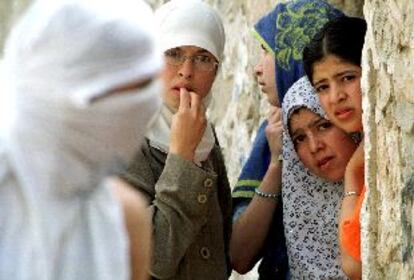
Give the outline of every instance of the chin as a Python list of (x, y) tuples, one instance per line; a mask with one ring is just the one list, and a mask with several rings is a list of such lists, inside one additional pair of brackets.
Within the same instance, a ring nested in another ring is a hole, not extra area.
[(343, 175), (341, 176), (331, 176), (333, 175), (325, 177), (326, 180), (333, 183), (342, 182), (344, 177)]
[(319, 172), (313, 172), (316, 176), (322, 178), (322, 179), (332, 183), (340, 182), (343, 181), (344, 175), (344, 171), (342, 172), (338, 172), (338, 174), (334, 173), (336, 172), (332, 172), (326, 173), (328, 172), (323, 172), (319, 170)]
[(269, 100), (270, 105), (277, 107), (280, 107), (280, 104), (279, 103), (275, 101), (271, 101)]
[(178, 105), (166, 103), (163, 104), (166, 105), (171, 112), (176, 113), (178, 110)]
[(351, 133), (362, 132), (363, 130), (362, 124), (360, 119), (359, 121), (355, 121), (350, 123), (344, 123), (338, 122), (337, 126), (341, 128), (348, 133)]

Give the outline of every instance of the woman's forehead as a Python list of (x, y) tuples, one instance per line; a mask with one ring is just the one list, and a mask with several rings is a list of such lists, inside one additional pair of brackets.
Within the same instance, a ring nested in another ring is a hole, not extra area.
[(294, 110), (293, 110), (291, 114), (290, 113), (289, 121), (292, 122), (298, 122), (298, 125), (306, 125), (310, 122), (319, 121), (317, 120), (323, 119), (323, 117), (313, 111), (309, 108), (305, 107), (300, 107)]
[(197, 53), (209, 54), (213, 56), (209, 51), (203, 48), (197, 46), (189, 45), (186, 45), (182, 46), (177, 46), (173, 48), (169, 49), (170, 50), (175, 50), (192, 53)]

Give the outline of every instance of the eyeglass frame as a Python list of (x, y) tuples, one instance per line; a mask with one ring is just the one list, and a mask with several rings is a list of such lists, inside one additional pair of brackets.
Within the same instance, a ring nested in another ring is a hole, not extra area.
[[(189, 59), (197, 69), (202, 71), (211, 72), (218, 68), (219, 62), (213, 57), (207, 56), (209, 55), (199, 54), (188, 56), (181, 53), (180, 50), (173, 48), (175, 49), (170, 49), (165, 51), (164, 54), (166, 64), (167, 64), (171, 66), (178, 67), (183, 65), (187, 59)], [(195, 59), (198, 57), (205, 57), (211, 60), (212, 61), (205, 64), (204, 65), (211, 65), (211, 70), (209, 66), (209, 69), (201, 67), (199, 66), (204, 64), (200, 64), (201, 62), (197, 63)], [(173, 56), (171, 52), (175, 51), (179, 53), (180, 55), (179, 54), (180, 59), (173, 58)]]

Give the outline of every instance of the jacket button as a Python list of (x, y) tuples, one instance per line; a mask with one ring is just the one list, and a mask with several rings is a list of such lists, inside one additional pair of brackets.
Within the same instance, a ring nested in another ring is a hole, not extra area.
[(208, 188), (211, 188), (213, 185), (213, 180), (211, 178), (207, 178), (204, 182), (204, 186)]
[(202, 204), (206, 203), (207, 199), (207, 196), (204, 194), (199, 194), (197, 200), (198, 198), (198, 202), (201, 204)]
[(203, 258), (205, 259), (209, 259), (210, 257), (210, 250), (206, 247), (202, 247), (200, 251), (200, 253), (202, 257)]

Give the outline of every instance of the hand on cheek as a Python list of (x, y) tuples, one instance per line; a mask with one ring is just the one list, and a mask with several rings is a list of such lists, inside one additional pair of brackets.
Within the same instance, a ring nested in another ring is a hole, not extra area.
[(281, 108), (274, 106), (272, 106), (270, 110), (270, 114), (268, 118), (268, 124), (266, 128), (266, 137), (268, 141), (271, 154), (272, 162), (277, 162), (281, 153), (282, 147), (282, 135), (283, 129), (281, 113)]
[(362, 188), (364, 184), (364, 141), (361, 142), (349, 161), (346, 168), (345, 177), (346, 186), (344, 187), (348, 188), (344, 191), (355, 191), (359, 193)]

